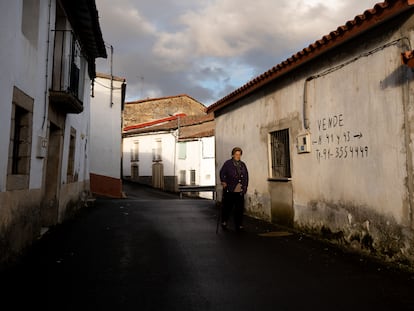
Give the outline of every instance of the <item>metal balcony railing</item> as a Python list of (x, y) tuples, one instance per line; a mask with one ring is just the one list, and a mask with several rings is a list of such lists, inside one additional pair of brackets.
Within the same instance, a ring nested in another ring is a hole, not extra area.
[(60, 108), (61, 108), (69, 113), (80, 113), (83, 109), (83, 105), (82, 101), (83, 97), (83, 92), (84, 78), (82, 72), (83, 64), (84, 60), (81, 54), (80, 46), (75, 37), (73, 32), (69, 30), (55, 30), (54, 33), (55, 34), (53, 58), (53, 67), (51, 91), (51, 97), (53, 102), (58, 102)]

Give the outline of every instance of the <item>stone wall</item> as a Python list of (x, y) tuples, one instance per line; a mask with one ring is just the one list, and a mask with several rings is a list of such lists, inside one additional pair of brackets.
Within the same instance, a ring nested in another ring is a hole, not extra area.
[(168, 117), (175, 114), (182, 113), (189, 115), (199, 115), (205, 113), (205, 106), (188, 96), (183, 95), (181, 96), (169, 97), (157, 99), (150, 99), (142, 101), (130, 102), (125, 104), (124, 113), (123, 112), (124, 127), (143, 123)]

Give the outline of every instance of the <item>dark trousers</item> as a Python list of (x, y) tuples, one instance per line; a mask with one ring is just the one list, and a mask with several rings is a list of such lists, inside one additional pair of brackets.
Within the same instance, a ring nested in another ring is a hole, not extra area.
[(234, 222), (236, 229), (243, 225), (244, 203), (244, 194), (235, 192), (224, 192), (223, 200), (222, 213), (222, 221), (227, 223), (233, 211), (234, 217)]

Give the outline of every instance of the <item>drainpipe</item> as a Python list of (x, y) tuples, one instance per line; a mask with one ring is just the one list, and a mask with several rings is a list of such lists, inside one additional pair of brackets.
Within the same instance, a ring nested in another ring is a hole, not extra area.
[(306, 79), (304, 83), (303, 105), (303, 122), (304, 128), (305, 130), (309, 130), (310, 126), (309, 121), (309, 116), (308, 97), (308, 82), (314, 79), (314, 77), (312, 76)]
[(48, 15), (47, 32), (46, 53), (46, 64), (45, 81), (44, 102), (44, 113), (42, 126), (42, 130), (44, 130), (45, 122), (46, 124), (47, 111), (47, 107), (48, 99), (47, 101), (48, 95), (48, 83), (49, 57), (50, 36), (51, 28), (50, 30), (51, 20), (51, 12), (52, 0), (49, 0), (48, 9)]
[[(411, 151), (410, 144), (411, 139), (410, 135), (411, 129), (409, 125), (410, 123), (410, 117), (408, 116), (410, 101), (410, 90), (408, 73), (408, 69), (403, 71), (405, 82), (402, 86), (402, 96), (404, 116), (404, 136), (406, 151), (406, 162), (408, 197), (408, 222), (411, 228), (414, 229), (413, 216), (413, 195), (414, 189), (413, 166), (413, 155)], [(406, 59), (407, 54), (411, 54), (413, 53), (410, 41), (408, 38), (404, 37), (403, 40), (407, 42), (403, 47), (404, 50), (402, 54), (402, 64), (408, 66), (412, 70), (414, 67), (414, 63), (412, 63), (410, 59)], [(408, 47), (409, 52), (405, 52)]]
[(110, 64), (111, 70), (111, 79), (110, 100), (111, 108), (113, 105), (113, 57), (114, 49), (112, 45), (110, 46), (111, 54)]

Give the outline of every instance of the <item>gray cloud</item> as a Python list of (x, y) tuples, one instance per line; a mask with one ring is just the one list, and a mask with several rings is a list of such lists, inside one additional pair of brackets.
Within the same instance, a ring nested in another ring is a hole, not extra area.
[[(114, 74), (127, 78), (127, 99), (132, 100), (150, 97), (167, 96), (185, 93), (208, 105), (216, 101), (252, 78), (271, 68), (278, 63), (367, 9), (372, 7), (378, 1), (366, 0), (331, 1), (313, 0), (257, 0), (253, 1), (241, 0), (213, 0), (209, 1), (195, 0), (190, 1), (186, 0), (96, 0), (104, 39), (109, 44), (114, 46)], [(110, 68), (108, 60), (99, 60), (97, 64), (97, 70), (108, 74)]]

